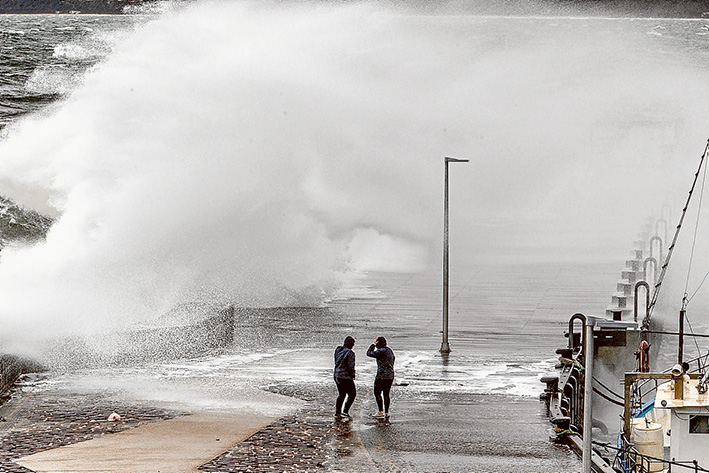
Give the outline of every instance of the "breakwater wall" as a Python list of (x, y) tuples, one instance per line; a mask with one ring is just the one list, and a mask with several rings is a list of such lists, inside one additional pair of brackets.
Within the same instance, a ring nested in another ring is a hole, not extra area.
[(232, 346), (234, 341), (234, 321), (235, 311), (232, 306), (217, 313), (189, 323), (131, 331), (122, 335), (121, 349), (113, 354), (113, 363), (128, 364), (137, 362), (170, 360), (211, 354), (218, 350)]
[(21, 374), (48, 370), (57, 371), (114, 366), (127, 366), (146, 363), (167, 361), (215, 354), (232, 346), (234, 342), (234, 322), (235, 312), (233, 306), (217, 311), (206, 311), (199, 314), (195, 313), (181, 321), (172, 320), (168, 323), (139, 327), (124, 331), (93, 334), (89, 337), (80, 335), (63, 337), (47, 341), (43, 349), (37, 356), (42, 365), (28, 359), (10, 355), (0, 355), (0, 395), (7, 392)]
[(0, 355), (0, 405), (4, 401), (9, 391), (20, 376), (27, 373), (43, 371), (44, 367), (33, 361), (12, 355)]
[(232, 346), (234, 342), (234, 307), (230, 307), (217, 311), (186, 308), (181, 316), (173, 316), (164, 321), (159, 321), (151, 326), (135, 327), (124, 331), (96, 333), (89, 337), (81, 335), (54, 340), (47, 348), (43, 356), (50, 369), (75, 369), (114, 366), (127, 366), (146, 363), (168, 361), (183, 358), (204, 356), (217, 353), (221, 350)]

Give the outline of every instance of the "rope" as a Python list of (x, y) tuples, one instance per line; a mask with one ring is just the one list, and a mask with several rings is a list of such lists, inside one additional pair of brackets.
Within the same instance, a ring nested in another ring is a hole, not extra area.
[(706, 176), (706, 166), (704, 169), (700, 193), (700, 196), (697, 210), (697, 214), (692, 243), (687, 273), (684, 295), (684, 299), (688, 304), (687, 297), (687, 293), (693, 260), (694, 252), (696, 244), (697, 233), (699, 224), (703, 199), (703, 195), (705, 186)]
[(706, 367), (707, 358), (709, 357), (709, 350), (706, 355), (701, 355), (695, 359), (690, 361), (697, 361), (698, 369), (699, 372), (704, 372)]
[[(646, 458), (646, 459), (682, 468), (686, 468), (701, 472), (709, 472), (708, 470), (698, 465), (692, 464), (691, 466), (686, 463), (682, 463), (675, 461), (666, 460), (642, 454), (636, 451), (632, 453), (635, 456)], [(622, 448), (612, 445), (607, 442), (600, 442), (591, 440), (593, 445), (616, 451), (620, 453), (628, 454), (630, 453), (627, 448)]]
[(575, 366), (579, 371), (583, 373), (585, 371), (585, 367), (578, 362), (578, 361), (563, 357), (560, 357), (558, 361), (564, 365), (571, 366)]
[(701, 351), (697, 342), (697, 337), (693, 337), (694, 333), (691, 323), (688, 316), (687, 315), (685, 311), (685, 318), (689, 327), (691, 334), (690, 332), (689, 336), (692, 336), (696, 349), (697, 349), (698, 357), (701, 357)]
[(684, 207), (671, 244), (668, 249), (668, 252), (665, 258), (665, 261), (661, 268), (661, 273), (655, 286), (652, 299), (642, 325), (644, 329), (649, 328), (649, 320), (658, 298), (660, 288), (662, 284), (672, 255), (678, 238), (679, 232), (682, 226), (693, 193), (703, 164), (709, 150), (709, 139), (703, 153), (702, 153), (698, 169), (696, 173)]
[(593, 387), (593, 392), (597, 394), (603, 398), (604, 399), (616, 405), (620, 406), (624, 406), (624, 403), (611, 398), (599, 390), (595, 387)]
[(579, 435), (578, 433), (568, 429), (564, 430), (557, 428), (554, 429), (557, 440), (558, 439), (565, 437), (573, 435)]
[(601, 386), (609, 392), (615, 396), (620, 399), (624, 399), (624, 397), (623, 396), (616, 393), (610, 388), (604, 384), (594, 376), (593, 378), (593, 382)]
[(707, 272), (701, 282), (697, 288), (693, 293), (687, 300), (687, 306), (701, 288), (709, 276), (709, 272)]
[[(677, 332), (665, 331), (655, 331), (647, 330), (646, 333), (654, 334), (667, 335), (679, 335), (679, 333)], [(684, 336), (687, 337), (705, 338), (709, 338), (709, 334), (694, 334), (696, 333), (686, 334), (685, 332)]]

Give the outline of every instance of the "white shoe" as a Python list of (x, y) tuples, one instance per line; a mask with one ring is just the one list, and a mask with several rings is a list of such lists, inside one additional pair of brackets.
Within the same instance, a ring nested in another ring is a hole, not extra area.
[(372, 417), (377, 418), (384, 418), (385, 416), (383, 412), (378, 412), (376, 413), (371, 415)]

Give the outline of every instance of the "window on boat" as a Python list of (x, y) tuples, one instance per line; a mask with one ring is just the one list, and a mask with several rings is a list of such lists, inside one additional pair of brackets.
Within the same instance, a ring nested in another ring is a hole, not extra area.
[(709, 416), (705, 415), (689, 415), (689, 433), (694, 433), (705, 434), (709, 433)]

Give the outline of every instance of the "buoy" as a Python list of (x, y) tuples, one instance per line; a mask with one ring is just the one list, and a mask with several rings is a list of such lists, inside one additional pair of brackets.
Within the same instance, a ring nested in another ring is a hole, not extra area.
[(108, 421), (120, 421), (121, 419), (120, 415), (114, 412), (108, 416)]

